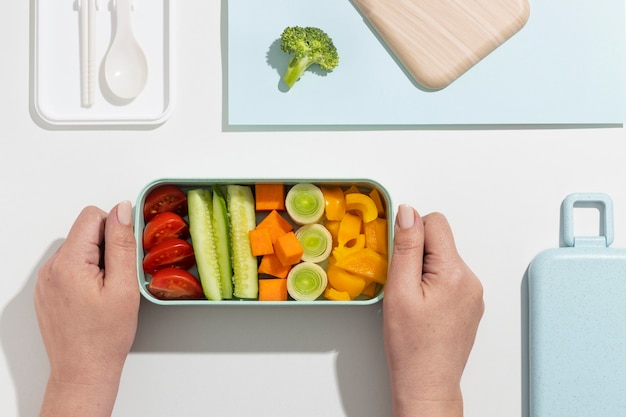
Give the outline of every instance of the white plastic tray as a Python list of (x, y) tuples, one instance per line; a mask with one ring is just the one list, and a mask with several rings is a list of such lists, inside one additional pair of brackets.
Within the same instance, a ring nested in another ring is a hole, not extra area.
[(163, 123), (169, 116), (174, 105), (173, 76), (173, 18), (174, 0), (133, 0), (132, 22), (135, 34), (147, 57), (149, 70), (148, 82), (142, 93), (131, 102), (122, 103), (104, 93), (101, 65), (111, 40), (111, 34), (113, 0), (97, 0), (95, 39), (96, 86), (94, 104), (89, 108), (81, 106), (79, 27), (79, 0), (35, 0), (34, 19), (33, 101), (36, 115), (42, 122), (54, 125), (151, 125)]

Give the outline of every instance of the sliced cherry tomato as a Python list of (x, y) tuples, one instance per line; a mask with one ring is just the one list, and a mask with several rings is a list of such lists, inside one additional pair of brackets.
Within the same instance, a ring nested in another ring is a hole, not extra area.
[(175, 267), (184, 269), (188, 269), (195, 264), (195, 258), (193, 248), (190, 243), (182, 239), (176, 238), (171, 238), (153, 247), (145, 256), (143, 262), (143, 268), (146, 273), (153, 274), (158, 270), (167, 267)]
[(174, 212), (182, 216), (187, 215), (187, 198), (185, 193), (178, 187), (171, 185), (163, 185), (151, 191), (147, 196), (144, 203), (143, 215), (146, 222), (153, 218), (156, 214), (164, 212)]
[(199, 299), (204, 298), (202, 287), (200, 283), (192, 274), (185, 270), (178, 268), (165, 268), (156, 272), (152, 277), (148, 286), (148, 291), (154, 296), (159, 299), (169, 300), (176, 299)]
[(189, 230), (188, 225), (182, 217), (175, 213), (171, 212), (165, 212), (157, 214), (145, 227), (143, 234), (143, 244), (144, 250), (148, 251), (156, 245), (170, 238), (177, 238), (186, 239), (189, 235)]

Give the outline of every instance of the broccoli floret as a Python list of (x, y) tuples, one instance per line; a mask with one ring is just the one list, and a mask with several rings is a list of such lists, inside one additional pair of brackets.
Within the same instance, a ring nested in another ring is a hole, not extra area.
[(280, 38), (281, 49), (288, 54), (293, 54), (283, 77), (286, 84), (291, 88), (299, 78), (303, 75), (304, 71), (312, 65), (317, 64), (324, 70), (330, 71), (336, 67), (339, 62), (339, 58), (337, 50), (333, 43), (332, 39), (321, 29), (314, 27), (305, 27), (296, 26), (292, 27), (287, 27), (283, 32)]

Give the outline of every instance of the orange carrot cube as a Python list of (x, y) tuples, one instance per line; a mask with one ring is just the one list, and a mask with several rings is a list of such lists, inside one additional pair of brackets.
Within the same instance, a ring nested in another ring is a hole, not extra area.
[(255, 185), (255, 203), (257, 211), (281, 210), (281, 211), (285, 210), (285, 186), (281, 183), (264, 183)]
[(265, 228), (269, 229), (270, 234), (273, 244), (281, 236), (293, 230), (293, 226), (276, 210), (272, 210), (256, 227), (258, 229)]
[(288, 298), (287, 283), (287, 279), (273, 278), (271, 279), (260, 279), (258, 283), (259, 287), (259, 301), (286, 301)]
[(272, 254), (274, 251), (270, 233), (269, 229), (260, 228), (262, 229), (253, 229), (249, 231), (249, 235), (251, 250), (253, 256), (260, 256), (268, 254)]
[(274, 251), (279, 260), (282, 265), (292, 265), (297, 263), (300, 261), (304, 251), (300, 242), (293, 231), (285, 234), (277, 239), (274, 245)]
[(275, 254), (269, 254), (263, 256), (259, 265), (258, 270), (258, 274), (265, 274), (273, 276), (279, 278), (286, 278), (291, 268), (291, 265), (282, 265), (278, 258)]

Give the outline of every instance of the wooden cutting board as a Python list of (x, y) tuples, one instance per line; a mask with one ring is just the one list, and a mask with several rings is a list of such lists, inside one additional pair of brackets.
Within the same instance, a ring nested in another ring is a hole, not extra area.
[(528, 0), (352, 0), (364, 17), (396, 56), (417, 83), (428, 89), (436, 90), (444, 88), (521, 29), (528, 20), (530, 9)]

